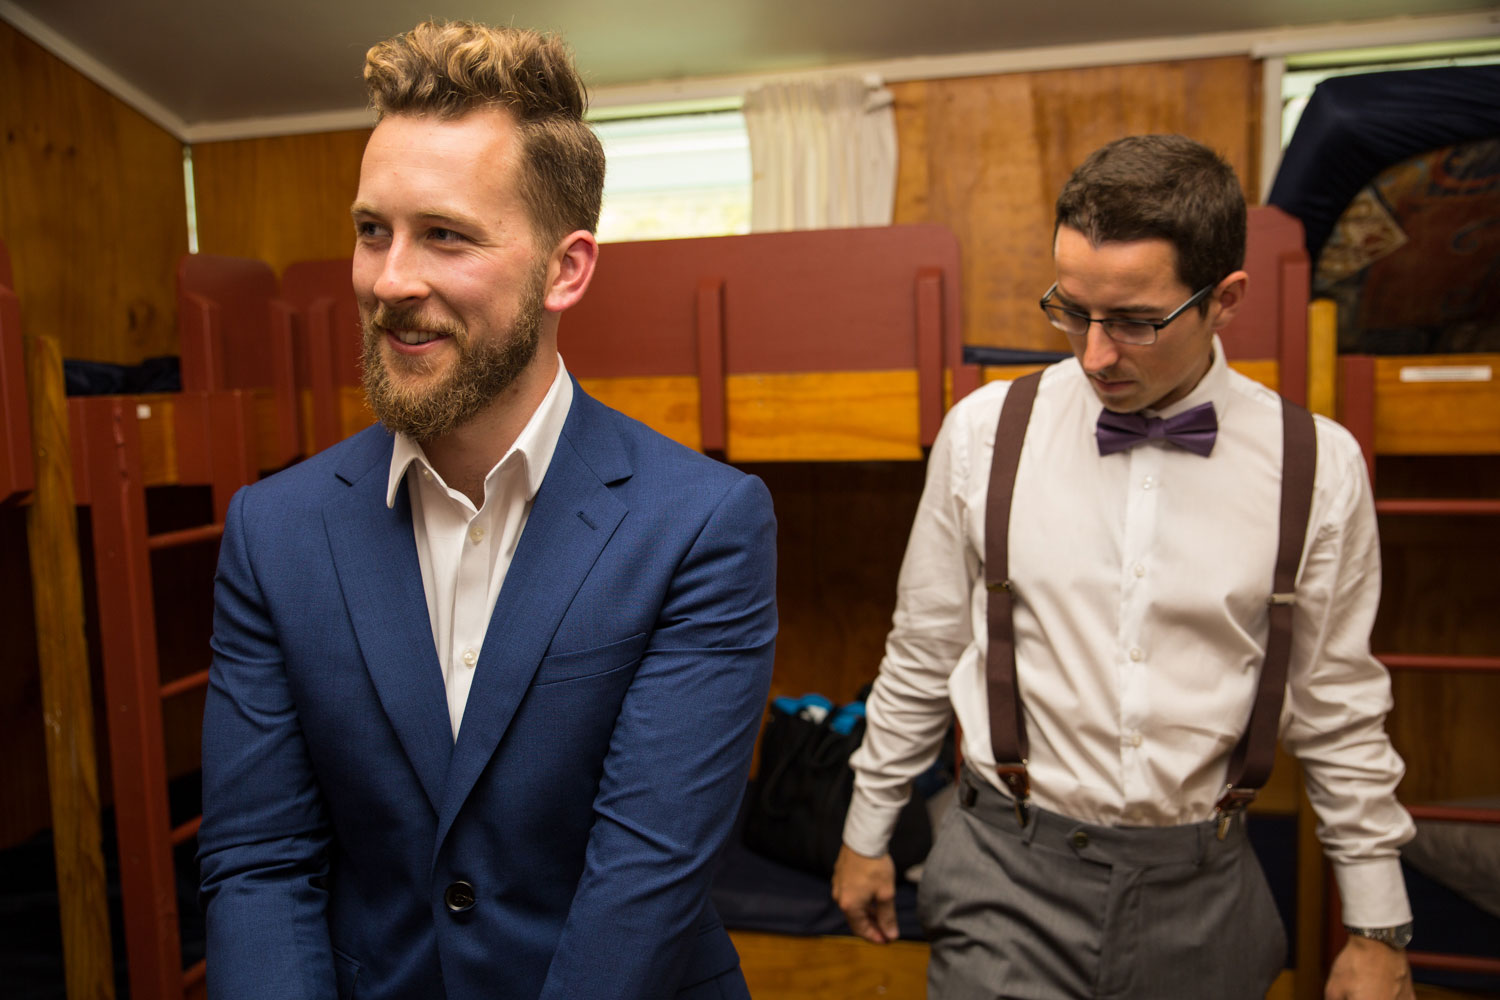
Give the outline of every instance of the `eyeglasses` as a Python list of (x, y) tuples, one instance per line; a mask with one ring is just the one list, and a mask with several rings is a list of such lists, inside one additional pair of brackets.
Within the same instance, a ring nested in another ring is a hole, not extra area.
[(1179, 307), (1161, 320), (1144, 320), (1110, 317), (1096, 320), (1086, 313), (1065, 307), (1050, 301), (1057, 290), (1056, 282), (1040, 300), (1039, 304), (1053, 326), (1073, 337), (1085, 337), (1091, 323), (1098, 322), (1108, 337), (1115, 342), (1130, 345), (1150, 345), (1156, 342), (1160, 330), (1169, 325), (1185, 311), (1199, 302), (1217, 286), (1217, 281), (1200, 289)]

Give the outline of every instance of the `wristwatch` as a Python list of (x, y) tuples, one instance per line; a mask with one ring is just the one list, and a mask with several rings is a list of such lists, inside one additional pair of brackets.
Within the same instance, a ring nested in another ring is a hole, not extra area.
[(1364, 937), (1381, 943), (1397, 950), (1406, 948), (1413, 936), (1413, 922), (1408, 922), (1398, 926), (1378, 928), (1367, 928), (1355, 927), (1346, 925), (1345, 930), (1350, 935)]

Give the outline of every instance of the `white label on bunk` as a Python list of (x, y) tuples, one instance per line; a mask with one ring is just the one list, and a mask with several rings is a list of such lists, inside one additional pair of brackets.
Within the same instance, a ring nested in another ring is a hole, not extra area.
[(1488, 365), (1471, 365), (1467, 366), (1403, 366), (1399, 372), (1399, 380), (1404, 383), (1423, 382), (1487, 382), (1492, 380), (1492, 368)]
[(146, 420), (151, 418), (151, 408), (149, 404), (137, 404), (136, 409), (136, 415), (138, 420)]

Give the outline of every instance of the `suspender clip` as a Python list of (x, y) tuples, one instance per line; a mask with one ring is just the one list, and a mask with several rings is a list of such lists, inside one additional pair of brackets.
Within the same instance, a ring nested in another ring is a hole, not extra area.
[(1012, 588), (1011, 582), (1008, 578), (1004, 580), (986, 583), (986, 589), (991, 592), (996, 591), (1002, 591), (1010, 592)]
[(1028, 819), (1029, 779), (1027, 771), (1027, 760), (1011, 763), (997, 763), (996, 770), (999, 777), (1011, 794), (1019, 825), (1024, 828)]
[(1233, 819), (1245, 810), (1256, 797), (1256, 789), (1238, 787), (1229, 784), (1215, 806), (1215, 814), (1217, 819), (1216, 834), (1218, 840), (1223, 841), (1226, 837)]
[(1295, 605), (1295, 593), (1272, 593), (1268, 599), (1267, 604), (1270, 606)]

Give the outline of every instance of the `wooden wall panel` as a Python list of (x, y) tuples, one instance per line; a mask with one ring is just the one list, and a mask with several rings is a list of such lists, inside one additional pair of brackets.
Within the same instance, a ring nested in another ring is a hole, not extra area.
[(851, 700), (861, 686), (876, 677), (895, 605), (897, 576), (923, 484), (923, 462), (815, 463), (748, 464), (743, 468), (762, 477), (772, 494), (778, 521), (778, 605), (780, 625), (772, 687), (773, 696), (818, 692), (839, 703)]
[(1247, 56), (1063, 70), (893, 84), (900, 156), (895, 222), (942, 222), (957, 232), (963, 253), (965, 343), (1043, 350), (1067, 350), (1065, 340), (1043, 320), (1035, 303), (1053, 280), (1050, 250), (1053, 204), (1064, 181), (1083, 158), (1103, 143), (1134, 132), (1180, 132), (1214, 147), (1235, 167), (1250, 198), (1258, 188), (1259, 69)]
[(258, 258), (267, 262), (278, 274), (293, 261), (350, 256), (354, 244), (349, 208), (356, 195), (360, 163), (369, 130), (361, 130), (197, 144), (193, 147), (194, 178), (200, 252)]
[(172, 283), (176, 259), (188, 249), (181, 143), (8, 25), (0, 21), (0, 236), (9, 245), (26, 333), (57, 338), (66, 357), (133, 364), (149, 356), (176, 353), (175, 305)]

